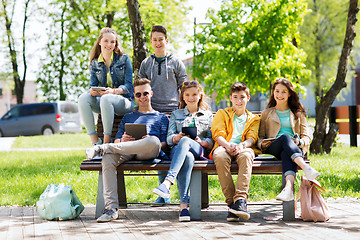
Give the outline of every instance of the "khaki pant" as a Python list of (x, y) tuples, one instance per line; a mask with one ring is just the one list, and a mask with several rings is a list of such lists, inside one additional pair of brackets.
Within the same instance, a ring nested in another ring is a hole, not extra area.
[[(251, 178), (252, 168), (253, 161), (255, 157), (254, 151), (250, 148), (244, 149), (241, 153), (236, 156), (232, 157), (229, 153), (227, 153), (225, 148), (220, 146), (214, 150), (213, 155), (213, 159), (215, 163), (217, 172), (222, 189), (222, 191), (226, 199), (226, 203), (229, 205), (239, 199), (247, 199), (248, 195), (248, 191)], [(236, 160), (238, 167), (238, 176), (235, 187), (232, 177), (230, 169), (232, 160)]]
[(135, 157), (139, 160), (151, 160), (158, 156), (161, 148), (161, 144), (159, 139), (154, 136), (150, 136), (143, 139), (135, 141), (127, 142), (104, 144), (104, 154), (102, 160), (103, 182), (104, 199), (105, 203), (105, 207), (117, 208), (119, 207), (117, 187), (117, 166)]

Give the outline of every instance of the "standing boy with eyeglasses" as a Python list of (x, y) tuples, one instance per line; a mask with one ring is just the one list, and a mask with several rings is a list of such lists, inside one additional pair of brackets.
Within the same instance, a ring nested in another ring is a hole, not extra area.
[[(139, 72), (139, 77), (149, 79), (154, 94), (152, 98), (152, 107), (159, 112), (168, 113), (178, 109), (179, 103), (179, 95), (182, 84), (187, 78), (186, 68), (182, 61), (171, 53), (167, 52), (166, 48), (168, 43), (167, 32), (166, 28), (161, 25), (156, 25), (151, 27), (150, 40), (151, 44), (154, 50), (154, 53), (144, 60), (141, 64)], [(170, 203), (170, 198), (165, 199), (161, 197), (158, 197), (152, 206), (161, 206), (166, 203)], [(159, 183), (163, 182), (168, 171), (158, 171), (159, 175)]]
[[(116, 170), (117, 166), (124, 162), (134, 158), (141, 160), (151, 160), (159, 155), (161, 148), (166, 146), (167, 129), (169, 123), (168, 116), (153, 109), (151, 105), (151, 100), (153, 93), (148, 79), (143, 78), (134, 80), (134, 95), (139, 107), (137, 111), (125, 114), (120, 124), (114, 143), (99, 145), (93, 147), (86, 150), (86, 155), (87, 159), (92, 159), (103, 154), (102, 162), (103, 182), (104, 195), (105, 205), (104, 214), (97, 219), (98, 222), (107, 222), (118, 218), (118, 210), (119, 205), (117, 189)], [(146, 124), (147, 134), (141, 140), (136, 140), (125, 132), (125, 123)]]
[[(214, 117), (211, 128), (212, 136), (215, 141), (214, 147), (210, 156), (214, 161), (222, 190), (229, 208), (229, 212), (227, 217), (227, 221), (238, 221), (239, 217), (246, 220), (250, 219), (250, 215), (247, 210), (247, 203), (248, 191), (251, 178), (252, 168), (253, 161), (255, 157), (255, 153), (260, 154), (259, 150), (254, 147), (258, 139), (258, 133), (260, 121), (260, 117), (246, 110), (246, 106), (250, 98), (249, 88), (243, 82), (238, 82), (231, 85), (230, 95), (230, 99), (232, 106), (225, 109), (220, 109)], [(230, 169), (232, 160), (236, 161), (238, 165), (238, 176), (235, 186)]]

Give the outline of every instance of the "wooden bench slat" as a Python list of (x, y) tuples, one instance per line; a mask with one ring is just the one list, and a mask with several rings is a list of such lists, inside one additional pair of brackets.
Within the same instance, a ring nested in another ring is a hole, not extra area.
[[(128, 171), (139, 171), (162, 170), (168, 170), (170, 166), (170, 161), (166, 161), (155, 164), (145, 164), (144, 161), (139, 161), (133, 160), (124, 163), (118, 166), (117, 170)], [(282, 174), (282, 168), (281, 161), (270, 158), (265, 158), (267, 159), (254, 160), (253, 167), (253, 174), (260, 174), (262, 173), (267, 174), (271, 173), (278, 174)], [(207, 172), (211, 172), (216, 171), (216, 167), (213, 161), (198, 160), (195, 161), (193, 169)], [(85, 160), (81, 163), (80, 168), (81, 170), (94, 171), (101, 171), (101, 160)], [(238, 167), (236, 162), (233, 162), (231, 166), (231, 172), (237, 172)], [(307, 159), (307, 163), (309, 162)]]

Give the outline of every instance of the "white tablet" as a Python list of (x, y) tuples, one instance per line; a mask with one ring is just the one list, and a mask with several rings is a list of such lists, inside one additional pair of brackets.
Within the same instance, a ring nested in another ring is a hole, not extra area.
[(126, 134), (131, 136), (137, 140), (142, 138), (143, 136), (147, 135), (146, 124), (141, 124), (125, 123), (125, 130)]
[(100, 92), (99, 91), (107, 90), (106, 89), (106, 87), (91, 87), (92, 90)]

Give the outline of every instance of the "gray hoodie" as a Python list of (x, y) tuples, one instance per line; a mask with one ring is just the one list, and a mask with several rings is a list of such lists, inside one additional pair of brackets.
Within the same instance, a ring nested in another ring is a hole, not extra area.
[(178, 109), (179, 101), (179, 92), (182, 86), (182, 83), (186, 80), (187, 76), (185, 65), (183, 63), (180, 59), (173, 56), (173, 54), (168, 55), (159, 63), (155, 58), (155, 54), (153, 54), (144, 60), (141, 64), (139, 72), (139, 78), (148, 78), (151, 82), (152, 89), (154, 93), (151, 100), (152, 106), (155, 110), (162, 112), (171, 112), (174, 110)]

